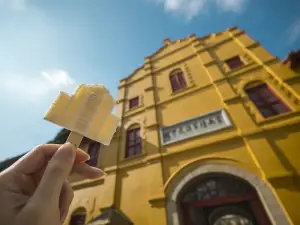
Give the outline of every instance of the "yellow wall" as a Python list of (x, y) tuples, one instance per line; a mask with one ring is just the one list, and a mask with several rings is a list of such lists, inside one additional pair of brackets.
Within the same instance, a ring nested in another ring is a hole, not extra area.
[[(88, 210), (88, 220), (100, 213), (102, 209), (108, 207), (113, 204), (124, 212), (137, 225), (166, 225), (166, 215), (164, 201), (166, 195), (164, 187), (171, 177), (176, 176), (176, 171), (192, 162), (206, 163), (223, 162), (246, 170), (266, 181), (274, 192), (292, 224), (300, 224), (300, 214), (296, 211), (300, 207), (299, 176), (300, 169), (298, 144), (300, 139), (300, 101), (299, 97), (300, 89), (299, 74), (292, 72), (243, 31), (236, 28), (231, 28), (223, 32), (200, 38), (192, 35), (183, 40), (179, 40), (166, 44), (153, 55), (145, 58), (145, 64), (130, 76), (120, 81), (117, 111), (123, 118), (122, 123), (110, 146), (102, 148), (98, 166), (106, 171), (109, 175), (94, 182), (86, 181), (72, 182), (75, 189), (75, 199), (71, 206), (70, 213), (82, 206)], [(159, 128), (177, 123), (218, 109), (225, 109), (233, 125), (232, 127), (165, 146), (161, 146)], [(293, 111), (267, 119), (263, 118), (252, 102), (250, 102), (243, 89), (245, 85), (254, 81), (265, 81), (272, 89)], [(143, 155), (125, 159), (125, 144), (126, 130), (133, 126), (140, 126), (143, 143)], [(187, 88), (177, 93), (172, 93), (168, 75), (176, 68), (181, 68), (184, 72), (187, 83)], [(225, 60), (236, 55), (240, 56), (245, 64), (242, 68), (231, 70), (224, 64)], [(140, 95), (141, 104), (138, 108), (130, 110), (128, 106), (129, 99)]]

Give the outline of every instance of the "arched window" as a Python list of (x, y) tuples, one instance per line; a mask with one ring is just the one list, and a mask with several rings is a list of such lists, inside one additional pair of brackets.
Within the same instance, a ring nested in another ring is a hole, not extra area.
[(90, 159), (87, 162), (88, 165), (96, 167), (98, 163), (99, 151), (100, 153), (101, 144), (97, 142), (92, 142), (94, 143), (89, 144), (88, 153), (90, 155)]
[(170, 80), (173, 93), (174, 92), (182, 89), (186, 87), (187, 86), (186, 83), (183, 71), (179, 69), (178, 69), (174, 71), (170, 74)]
[(201, 202), (204, 204), (212, 200), (223, 198), (232, 197), (239, 195), (245, 195), (254, 193), (254, 189), (247, 183), (234, 177), (228, 176), (217, 175), (202, 179), (199, 181), (194, 181), (183, 193), (181, 197), (182, 203), (186, 203)]
[(86, 212), (85, 208), (81, 208), (83, 207), (79, 208), (72, 213), (69, 225), (83, 225), (85, 224), (86, 216)]
[(245, 88), (245, 91), (251, 100), (255, 105), (262, 115), (266, 118), (267, 118), (278, 115), (284, 113), (289, 112), (290, 108), (283, 103), (279, 97), (275, 95), (271, 89), (264, 83), (263, 83), (256, 86), (249, 88)]
[(142, 150), (142, 148), (141, 143), (142, 145), (140, 134), (140, 127), (136, 127), (131, 129), (130, 128), (127, 132), (126, 139), (126, 152), (125, 156), (126, 158), (137, 155), (141, 154)]
[(182, 218), (185, 224), (209, 224), (213, 225), (232, 224), (238, 224), (249, 225), (262, 224), (269, 225), (271, 224), (267, 216), (254, 188), (244, 181), (238, 178), (224, 174), (212, 174), (209, 176), (200, 177), (185, 187), (179, 195), (179, 205), (181, 206)]

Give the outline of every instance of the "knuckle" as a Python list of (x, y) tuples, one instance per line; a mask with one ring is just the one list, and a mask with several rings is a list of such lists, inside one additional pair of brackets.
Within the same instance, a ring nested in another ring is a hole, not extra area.
[(41, 144), (37, 146), (33, 149), (36, 151), (40, 151), (43, 150), (46, 146), (46, 144)]
[(62, 165), (58, 163), (53, 163), (49, 165), (49, 173), (56, 175), (59, 175), (65, 173), (65, 169), (64, 169), (63, 165)]

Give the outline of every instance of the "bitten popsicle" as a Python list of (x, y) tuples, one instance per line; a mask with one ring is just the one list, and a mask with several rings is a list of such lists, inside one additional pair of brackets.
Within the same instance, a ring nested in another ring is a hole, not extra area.
[(107, 89), (102, 85), (87, 85), (83, 84), (78, 86), (74, 94), (71, 96), (64, 92), (60, 92), (60, 93), (50, 107), (44, 118), (46, 120), (63, 127), (71, 131), (67, 141), (77, 146), (78, 148), (84, 136), (88, 138), (101, 143), (105, 145), (109, 145), (119, 123), (119, 118), (111, 113), (115, 105), (115, 102)]

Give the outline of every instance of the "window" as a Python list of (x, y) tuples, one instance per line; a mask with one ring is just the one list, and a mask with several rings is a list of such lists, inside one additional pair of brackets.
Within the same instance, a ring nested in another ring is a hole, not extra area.
[(173, 93), (174, 92), (180, 90), (186, 87), (187, 86), (186, 83), (184, 76), (184, 74), (182, 70), (176, 70), (172, 72), (170, 76), (170, 80)]
[(255, 87), (251, 88), (245, 90), (247, 94), (251, 100), (256, 106), (263, 116), (266, 118), (278, 115), (284, 113), (289, 112), (290, 110), (270, 89), (266, 84), (262, 84)]
[(235, 56), (235, 57), (229, 59), (225, 61), (227, 65), (228, 65), (231, 70), (234, 69), (238, 68), (244, 65), (244, 64), (240, 57), (239, 56)]
[(232, 196), (244, 195), (254, 192), (253, 188), (246, 183), (234, 177), (229, 176), (215, 175), (217, 176), (208, 177), (191, 184), (186, 190), (182, 197), (182, 203), (205, 201)]
[(135, 107), (139, 106), (139, 97), (136, 97), (129, 100), (129, 108), (131, 109)]
[(133, 156), (141, 154), (141, 141), (140, 132), (140, 128), (137, 128), (127, 131), (126, 144), (126, 153), (125, 157), (127, 158)]
[(90, 144), (88, 150), (88, 154), (90, 155), (90, 159), (87, 162), (88, 165), (93, 166), (97, 166), (99, 153), (101, 145), (101, 144), (97, 142), (94, 142)]

